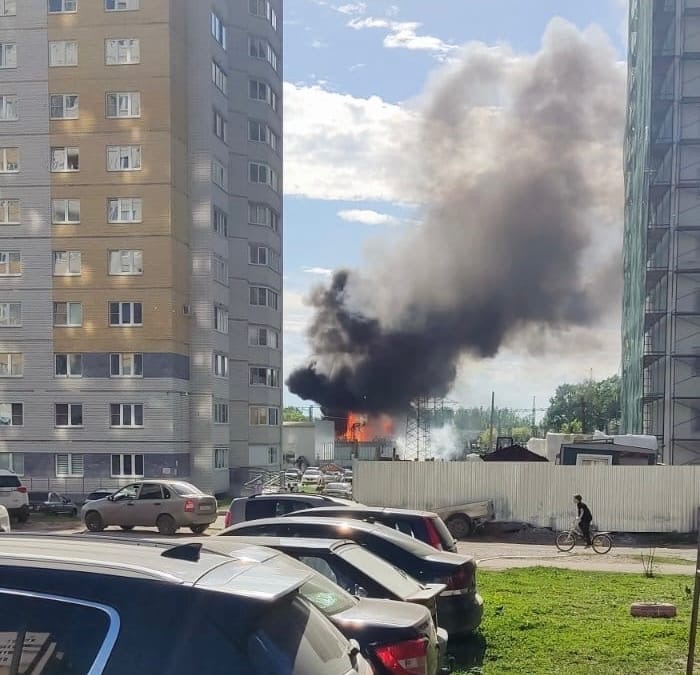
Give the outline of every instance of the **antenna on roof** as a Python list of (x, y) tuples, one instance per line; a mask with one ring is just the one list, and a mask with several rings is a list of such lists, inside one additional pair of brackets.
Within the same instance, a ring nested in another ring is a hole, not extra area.
[(193, 542), (188, 544), (178, 545), (168, 549), (161, 553), (161, 557), (163, 557), (175, 559), (192, 562), (199, 562), (202, 544), (197, 542)]

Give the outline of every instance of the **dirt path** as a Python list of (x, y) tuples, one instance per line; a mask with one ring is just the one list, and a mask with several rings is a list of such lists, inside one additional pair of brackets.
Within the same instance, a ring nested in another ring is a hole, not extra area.
[[(458, 552), (475, 556), (480, 568), (498, 570), (520, 567), (543, 566), (592, 571), (643, 573), (642, 555), (648, 555), (650, 549), (646, 547), (614, 547), (607, 555), (600, 555), (588, 549), (578, 546), (570, 553), (559, 552), (554, 545), (526, 544), (494, 542), (464, 541), (458, 543)], [(692, 577), (696, 558), (696, 549), (689, 547), (681, 548), (655, 548), (655, 571), (661, 574), (670, 574), (685, 575)]]

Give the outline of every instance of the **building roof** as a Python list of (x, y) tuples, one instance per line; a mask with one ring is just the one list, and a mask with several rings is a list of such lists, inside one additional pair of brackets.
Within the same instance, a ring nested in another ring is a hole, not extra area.
[(619, 444), (608, 442), (592, 442), (575, 442), (562, 444), (561, 449), (570, 448), (584, 450), (589, 450), (592, 452), (600, 452), (601, 450), (610, 451), (623, 454), (626, 453), (631, 453), (649, 455), (656, 455), (657, 451), (650, 448)]
[(534, 462), (548, 462), (547, 458), (531, 451), (524, 447), (516, 444), (511, 446), (504, 447), (486, 454), (480, 458), (484, 461), (517, 461), (521, 462), (525, 461)]

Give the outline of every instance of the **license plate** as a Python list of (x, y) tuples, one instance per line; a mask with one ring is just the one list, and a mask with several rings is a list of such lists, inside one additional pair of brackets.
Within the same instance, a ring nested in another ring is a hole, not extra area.
[(203, 504), (201, 505), (200, 506), (200, 511), (211, 511), (213, 510), (213, 506), (209, 504)]

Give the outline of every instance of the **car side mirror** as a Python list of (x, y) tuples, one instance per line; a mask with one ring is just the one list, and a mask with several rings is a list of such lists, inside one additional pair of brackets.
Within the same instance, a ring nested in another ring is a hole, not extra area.
[(359, 598), (367, 598), (368, 594), (365, 588), (358, 584), (356, 584), (354, 588), (354, 595)]
[(109, 495), (107, 498), (108, 501), (115, 501), (115, 499), (113, 495)]

